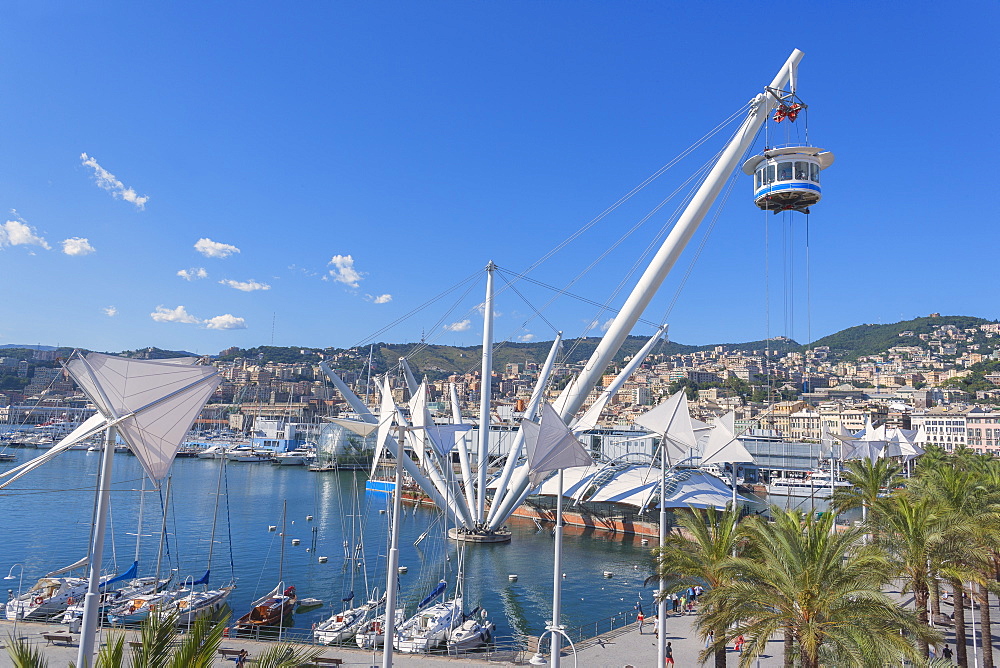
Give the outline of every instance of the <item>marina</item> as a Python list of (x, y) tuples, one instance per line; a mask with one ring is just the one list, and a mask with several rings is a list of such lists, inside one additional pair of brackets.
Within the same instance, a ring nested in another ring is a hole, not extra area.
[[(269, 531), (269, 525), (281, 526), (281, 499), (288, 499), (288, 525), (284, 577), (304, 597), (318, 597), (324, 605), (287, 616), (284, 630), (301, 639), (338, 610), (346, 593), (344, 539), (350, 540), (350, 524), (345, 518), (354, 506), (362, 508), (369, 587), (384, 590), (384, 565), (387, 541), (387, 494), (365, 494), (362, 471), (312, 473), (302, 468), (264, 464), (228, 465), (220, 520), (228, 501), (232, 535), (232, 569), (226, 528), (219, 526), (210, 583), (223, 585), (233, 576), (237, 583), (227, 602), (233, 613), (232, 620), (273, 589), (280, 551), (280, 531)], [(0, 497), (0, 512), (7, 517), (24, 517), (24, 521), (6, 523), (4, 561), (24, 562), (24, 584), (69, 562), (68, 555), (86, 552), (94, 478), (99, 456), (85, 451), (67, 451)], [(552, 577), (535, 567), (538, 552), (551, 550), (550, 524), (540, 528), (528, 520), (514, 520), (510, 526), (514, 538), (508, 545), (482, 546), (466, 551), (464, 599), (489, 611), (489, 620), (496, 625), (495, 637), (505, 641), (543, 632)], [(643, 584), (651, 566), (648, 550), (635, 536), (572, 528), (566, 530), (565, 618), (568, 626), (584, 628), (618, 613), (631, 613), (637, 601), (650, 601), (652, 588)], [(177, 459), (172, 470), (172, 499), (168, 516), (169, 570), (177, 569), (177, 581), (202, 575), (207, 558), (219, 460)], [(454, 578), (458, 552), (455, 541), (445, 541), (438, 512), (422, 506), (404, 506), (399, 559), (409, 572), (401, 576), (401, 601), (410, 612), (448, 570)], [(109, 536), (105, 554), (116, 554), (119, 571), (132, 563), (141, 471), (137, 458), (118, 453), (112, 496), (113, 541)], [(149, 497), (140, 562), (145, 570), (155, 568), (159, 520), (149, 508), (159, 505), (157, 493), (146, 491)], [(362, 478), (359, 492), (353, 500), (354, 475)], [(517, 582), (508, 581), (507, 573), (520, 573)], [(613, 570), (615, 578), (604, 579), (603, 570)], [(412, 544), (427, 530), (431, 532), (417, 545)], [(363, 597), (364, 585), (356, 586), (356, 596)], [(26, 499), (30, 499), (30, 518), (25, 515)], [(300, 546), (291, 547), (292, 538), (302, 539)], [(113, 560), (107, 571), (116, 571)]]

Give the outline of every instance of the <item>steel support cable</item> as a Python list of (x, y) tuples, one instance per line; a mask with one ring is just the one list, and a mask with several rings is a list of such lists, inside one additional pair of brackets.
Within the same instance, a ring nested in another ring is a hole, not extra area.
[[(574, 340), (573, 344), (563, 357), (569, 357), (586, 337), (593, 328), (593, 324), (605, 312), (614, 310), (610, 305), (649, 255), (674, 224), (693, 196), (695, 191), (704, 178), (719, 154), (716, 154), (681, 184), (652, 210), (645, 215), (613, 244), (606, 249), (600, 256), (566, 284), (566, 290), (579, 281), (601, 261), (644, 224), (668, 202), (678, 195), (681, 191), (687, 188), (687, 194), (646, 246), (644, 250), (637, 258), (628, 272), (624, 275), (615, 289), (599, 308), (601, 309), (582, 334)], [(550, 299), (543, 308), (544, 311), (558, 298), (558, 294)], [(655, 328), (659, 324), (649, 323)]]
[(661, 320), (666, 323), (676, 304), (706, 246), (709, 239), (739, 179), (737, 174), (733, 173), (712, 219), (695, 252)]
[[(558, 328), (551, 323), (511, 282), (506, 279), (505, 273), (497, 266), (497, 272), (501, 279), (505, 282), (506, 286), (510, 289), (535, 313), (535, 317), (537, 317), (547, 324), (551, 328), (554, 333), (558, 333)], [(532, 279), (528, 280), (539, 285), (545, 285)], [(524, 328), (530, 320), (522, 324), (520, 327)], [(512, 276), (519, 277), (516, 273), (511, 272)], [(543, 286), (547, 288), (552, 286)]]
[(422, 310), (456, 290), (467, 282), (472, 280), (481, 273), (478, 271), (458, 282), (432, 298), (416, 307), (354, 345), (353, 347), (358, 347), (373, 341), (378, 337), (395, 327)]
[[(596, 301), (568, 291), (563, 288), (559, 288), (515, 272), (498, 267), (498, 269), (504, 273), (546, 289), (556, 292), (561, 296), (566, 296), (599, 308), (605, 308), (606, 305)], [(639, 322), (655, 327), (660, 326), (653, 321), (640, 319)], [(539, 317), (543, 316), (536, 310)], [(510, 288), (517, 292), (516, 288), (512, 287)], [(616, 312), (616, 309), (608, 309)], [(552, 325), (546, 320), (546, 324)]]
[[(631, 278), (666, 235), (668, 228), (673, 225), (688, 205), (708, 172), (716, 162), (721, 154), (720, 150), (666, 199), (640, 221), (639, 225), (643, 224), (682, 189), (694, 180), (696, 186), (689, 189), (687, 195), (654, 238), (650, 242), (642, 254), (638, 257), (605, 304), (609, 304), (618, 295)], [(608, 305), (591, 321), (591, 326), (587, 328), (582, 336), (575, 341), (573, 346), (570, 350), (571, 353), (587, 335), (605, 312), (612, 310)], [(730, 143), (736, 135), (738, 129), (730, 137)], [(590, 270), (597, 263), (593, 263), (584, 273)], [(675, 294), (674, 301), (678, 298)], [(666, 322), (665, 318), (660, 322)], [(628, 234), (632, 233), (631, 229)]]
[[(464, 292), (454, 301), (452, 305), (434, 324), (431, 328), (430, 342), (426, 336), (421, 343), (417, 344), (406, 353), (407, 357), (415, 355), (427, 348), (435, 340), (447, 330), (437, 331), (444, 321), (451, 318), (450, 316), (461, 302), (466, 298), (473, 288), (478, 285), (478, 281), (471, 281), (467, 278), (463, 282), (469, 282), (468, 286)], [(470, 314), (477, 309), (469, 309), (464, 315)], [(478, 275), (478, 272), (472, 276)]]
[(528, 267), (524, 273), (532, 271), (579, 237), (642, 190), (656, 179), (710, 139), (723, 128), (744, 113), (750, 108), (752, 100), (744, 105), (735, 112), (665, 165), (660, 168), (638, 185), (600, 213), (579, 229)]

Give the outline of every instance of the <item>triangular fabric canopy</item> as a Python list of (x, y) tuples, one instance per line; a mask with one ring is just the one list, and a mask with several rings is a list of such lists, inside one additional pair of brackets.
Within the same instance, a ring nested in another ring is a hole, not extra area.
[(381, 405), (378, 424), (378, 431), (370, 477), (374, 478), (380, 461), (385, 442), (388, 437), (398, 410), (392, 395), (391, 385), (388, 376), (385, 376), (381, 392)]
[(171, 361), (131, 359), (90, 352), (86, 357), (75, 357), (67, 363), (66, 368), (104, 417), (115, 426), (132, 451), (139, 459), (150, 478), (158, 482), (165, 476), (184, 437), (208, 399), (222, 380), (212, 366), (198, 366)]
[(378, 428), (378, 424), (356, 420), (352, 420), (341, 418), (327, 418), (333, 423), (345, 428), (358, 435), (366, 437)]
[(688, 408), (687, 396), (684, 390), (680, 390), (658, 406), (638, 417), (635, 421), (638, 425), (663, 436), (663, 445), (666, 449), (667, 459), (672, 464), (689, 456), (690, 451), (697, 448), (697, 439)]
[(541, 416), (539, 424), (529, 420), (522, 420), (521, 427), (525, 432), (525, 444), (529, 469), (529, 480), (532, 486), (537, 486), (549, 472), (567, 468), (592, 465), (593, 461), (590, 455), (565, 424), (549, 403), (545, 402), (541, 408)]
[(887, 445), (885, 441), (877, 441), (857, 440), (849, 443), (854, 448), (846, 459), (867, 459), (873, 462), (878, 459), (884, 456), (883, 448)]
[(753, 462), (753, 458), (735, 435), (735, 413), (731, 411), (725, 415), (717, 419), (704, 450), (700, 465), (704, 466), (709, 464), (728, 463)]

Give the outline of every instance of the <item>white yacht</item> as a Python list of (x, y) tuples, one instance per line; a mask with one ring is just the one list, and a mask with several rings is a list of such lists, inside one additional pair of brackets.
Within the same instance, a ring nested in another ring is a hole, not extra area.
[[(362, 649), (376, 649), (382, 647), (384, 643), (385, 613), (368, 621), (361, 626), (356, 633), (355, 638), (356, 644)], [(404, 623), (405, 617), (405, 610), (402, 608), (397, 608), (395, 612), (394, 621), (394, 628), (397, 629)]]
[(838, 479), (831, 479), (829, 472), (811, 471), (803, 478), (774, 478), (767, 486), (768, 495), (825, 499), (830, 499), (836, 489), (851, 488), (851, 483)]
[(432, 650), (445, 643), (454, 628), (460, 625), (462, 617), (462, 598), (456, 598), (449, 601), (437, 603), (418, 612), (399, 627), (394, 642), (394, 647), (399, 651), (405, 653), (420, 653)]
[(288, 452), (278, 454), (272, 460), (275, 464), (289, 466), (300, 466), (309, 464), (315, 460), (316, 454), (315, 447), (308, 445), (302, 445)]
[(248, 446), (242, 446), (233, 449), (227, 450), (224, 455), (227, 460), (233, 462), (261, 462), (270, 461), (273, 455), (271, 451), (258, 450)]
[(6, 603), (5, 615), (8, 620), (41, 620), (62, 613), (69, 606), (83, 599), (88, 589), (88, 579), (73, 577), (43, 577), (28, 592)]
[(447, 642), (447, 646), (450, 652), (470, 650), (488, 643), (492, 640), (492, 636), (496, 625), (487, 619), (485, 609), (481, 612), (477, 609), (471, 613), (465, 621), (451, 632)]

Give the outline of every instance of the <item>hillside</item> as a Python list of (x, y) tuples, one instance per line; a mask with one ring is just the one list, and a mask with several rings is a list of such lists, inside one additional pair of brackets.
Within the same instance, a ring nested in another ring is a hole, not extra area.
[[(855, 359), (860, 356), (881, 354), (893, 346), (906, 345), (929, 347), (919, 338), (919, 334), (930, 334), (936, 329), (945, 325), (952, 325), (961, 329), (974, 328), (992, 321), (977, 317), (963, 316), (929, 316), (888, 324), (865, 324), (852, 327), (819, 339), (811, 344), (809, 348), (828, 346), (835, 355), (842, 359)], [(908, 331), (913, 332), (914, 337), (900, 337), (900, 333)]]

